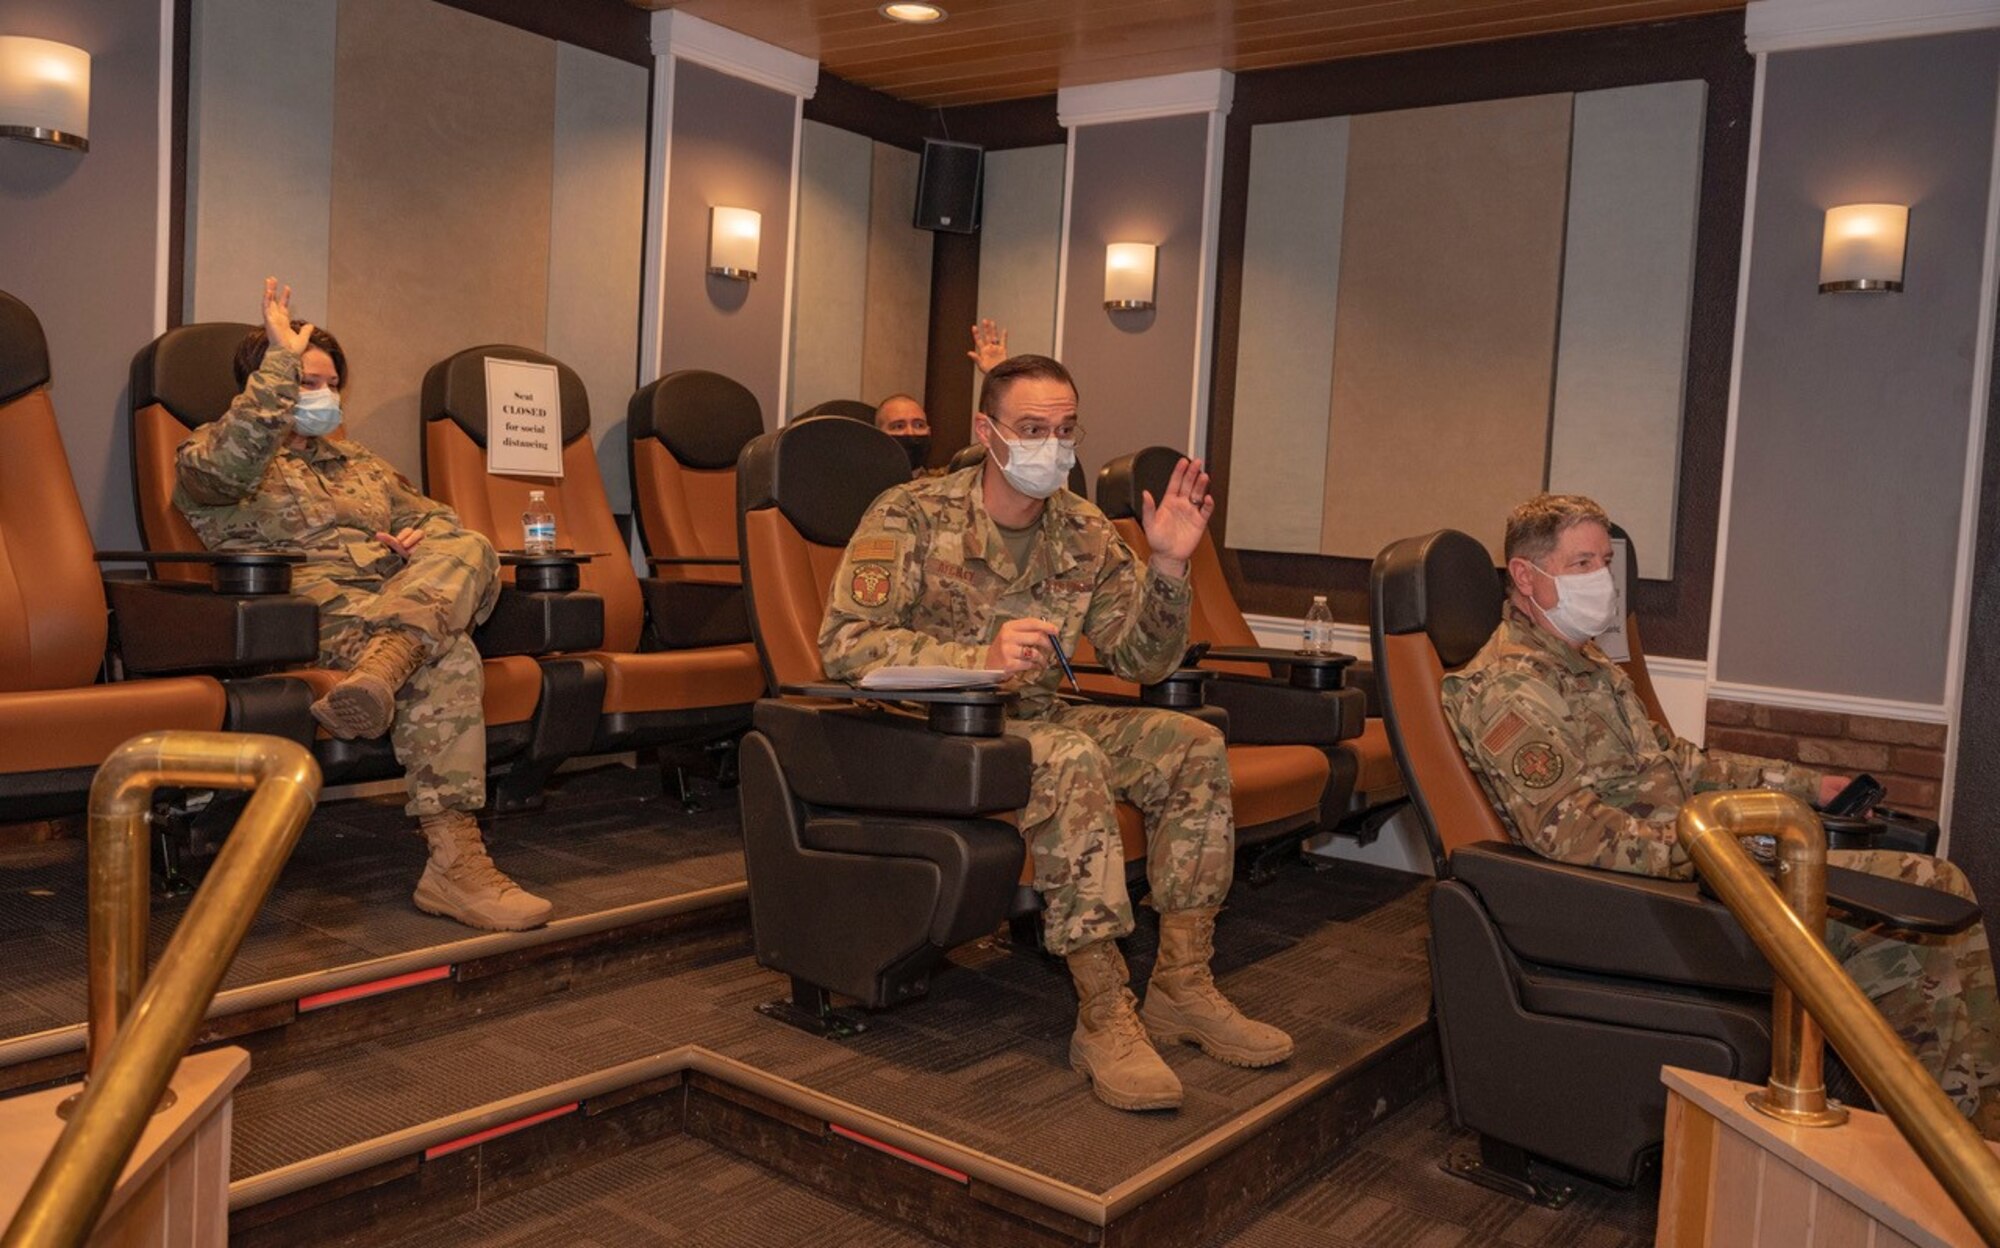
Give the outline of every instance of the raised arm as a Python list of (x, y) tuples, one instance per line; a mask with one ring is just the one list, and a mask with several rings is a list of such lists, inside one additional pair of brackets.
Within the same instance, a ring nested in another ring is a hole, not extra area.
[(290, 287), (279, 291), (275, 279), (266, 278), (263, 296), (263, 314), (268, 348), (262, 362), (224, 416), (193, 431), (176, 452), (176, 482), (193, 503), (222, 506), (239, 501), (255, 491), (274, 455), (293, 430), (292, 413), (297, 401), (301, 356), (309, 341), (313, 326), (292, 327), (289, 307)]

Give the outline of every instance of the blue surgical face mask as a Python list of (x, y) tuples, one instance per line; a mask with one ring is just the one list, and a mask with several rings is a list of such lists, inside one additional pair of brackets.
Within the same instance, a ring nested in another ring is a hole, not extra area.
[(324, 436), (331, 433), (342, 421), (340, 394), (330, 386), (301, 391), (294, 407), (293, 418), (295, 431), (307, 436)]

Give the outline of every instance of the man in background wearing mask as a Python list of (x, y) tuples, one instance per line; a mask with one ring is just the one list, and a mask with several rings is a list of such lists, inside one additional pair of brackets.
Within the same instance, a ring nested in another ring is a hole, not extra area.
[[(1079, 438), (1076, 388), (1061, 363), (1027, 354), (997, 363), (983, 383), (973, 431), (988, 453), (978, 466), (886, 491), (859, 523), (834, 580), (818, 644), (828, 676), (851, 681), (882, 665), (942, 665), (1004, 672), (1012, 694), (1005, 731), (1031, 743), (1034, 769), (1030, 801), (1017, 818), (1043, 899), (1045, 945), (1067, 961), (1081, 1002), (1069, 1060), (1107, 1104), (1127, 1110), (1173, 1108), (1181, 1102), (1182, 1087), (1152, 1045), (1188, 1040), (1225, 1063), (1253, 1068), (1283, 1061), (1293, 1046), (1282, 1030), (1245, 1018), (1217, 989), (1210, 972), (1215, 917), (1233, 879), (1233, 810), (1224, 743), (1216, 728), (1185, 714), (1140, 707), (1076, 705), (1058, 701), (1053, 637), (1069, 652), (1083, 636), (1119, 677), (1147, 684), (1172, 673), (1186, 649), (1191, 596), (1186, 569), (1214, 507), (1200, 462), (1180, 461), (1162, 498), (1144, 497), (1143, 522), (1153, 557), (1142, 566), (1098, 508), (1064, 489)], [(1114, 808), (1119, 799), (1136, 805), (1146, 818), (1150, 901), (1161, 912), (1160, 949), (1143, 1010), (1137, 1008), (1116, 941), (1135, 926)]]
[[(1678, 807), (1696, 792), (1776, 786), (1810, 803), (1822, 803), (1843, 788), (1845, 780), (1790, 763), (1698, 747), (1651, 720), (1630, 679), (1593, 641), (1616, 626), (1625, 613), (1611, 571), (1610, 518), (1596, 502), (1582, 496), (1543, 494), (1517, 507), (1508, 518), (1505, 541), (1507, 600), (1500, 626), (1473, 659), (1443, 680), (1442, 703), (1469, 763), (1515, 838), (1542, 856), (1564, 862), (1669, 879), (1690, 879), (1694, 868), (1677, 838)], [(1994, 969), (1982, 925), (1948, 939), (1858, 927), (1836, 915), (1828, 921), (1827, 945), (1956, 1103), (1989, 1139), (2000, 1138), (2000, 1004), (1996, 1004)], [(1829, 863), (1972, 897), (1969, 883), (1953, 864), (1923, 855), (1875, 850), (1828, 852)]]
[(876, 408), (875, 426), (895, 439), (909, 457), (913, 478), (944, 475), (945, 468), (928, 468), (927, 463), (931, 441), (929, 424), (925, 410), (915, 398), (907, 394), (897, 393), (883, 399)]

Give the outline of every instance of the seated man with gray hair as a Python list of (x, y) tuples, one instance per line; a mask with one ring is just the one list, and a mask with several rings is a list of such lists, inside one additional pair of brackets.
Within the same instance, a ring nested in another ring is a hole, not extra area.
[[(1562, 862), (1677, 880), (1692, 879), (1693, 866), (1677, 838), (1678, 807), (1696, 792), (1776, 786), (1808, 802), (1822, 802), (1844, 787), (1844, 779), (1791, 763), (1699, 747), (1651, 720), (1629, 677), (1595, 645), (1625, 614), (1611, 569), (1610, 520), (1598, 503), (1578, 495), (1541, 494), (1517, 507), (1508, 518), (1505, 540), (1507, 599), (1500, 626), (1473, 659), (1443, 680), (1442, 702), (1465, 757), (1514, 838), (1542, 856)], [(1959, 1107), (1989, 1139), (2000, 1139), (2000, 1015), (1993, 964), (1982, 924), (1947, 938), (1855, 925), (1837, 916), (1828, 918), (1827, 945)], [(1949, 862), (1922, 854), (1869, 850), (1828, 852), (1832, 864), (1973, 897), (1963, 873)]]

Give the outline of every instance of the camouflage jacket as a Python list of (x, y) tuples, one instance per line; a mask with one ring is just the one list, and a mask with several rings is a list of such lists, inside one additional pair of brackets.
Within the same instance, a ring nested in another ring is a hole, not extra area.
[(177, 448), (174, 502), (208, 549), (280, 550), (348, 562), (363, 572), (380, 573), (401, 567), (403, 560), (373, 535), (415, 526), (432, 538), (461, 532), (456, 513), (413, 488), (384, 460), (352, 440), (313, 437), (294, 450), (291, 414), (298, 395), (299, 356), (274, 347), (225, 415), (193, 431)]
[(1442, 701), (1467, 760), (1515, 838), (1548, 859), (1672, 879), (1691, 878), (1692, 865), (1675, 837), (1679, 804), (1697, 792), (1777, 785), (1811, 803), (1817, 796), (1819, 773), (1793, 764), (1719, 751), (1705, 751), (1651, 720), (1629, 677), (1593, 644), (1574, 648), (1536, 624), (1510, 601), (1498, 629), (1466, 667), (1444, 678)]
[[(1122, 678), (1143, 683), (1160, 680), (1176, 668), (1187, 647), (1191, 591), (1186, 581), (1164, 577), (1139, 562), (1098, 508), (1064, 489), (1049, 497), (1025, 568), (1016, 568), (982, 499), (982, 465), (892, 488), (876, 500), (853, 534), (832, 583), (819, 641), (823, 666), (831, 678), (851, 681), (883, 665), (985, 666), (985, 652), (1002, 623), (1019, 618), (1042, 618), (1060, 624), (1063, 649), (1073, 655), (1079, 636), (1088, 638), (1101, 660)], [(1010, 713), (1019, 718), (1042, 718), (1053, 708), (1061, 670), (1053, 664), (1033, 681), (1016, 687), (1018, 702)]]

